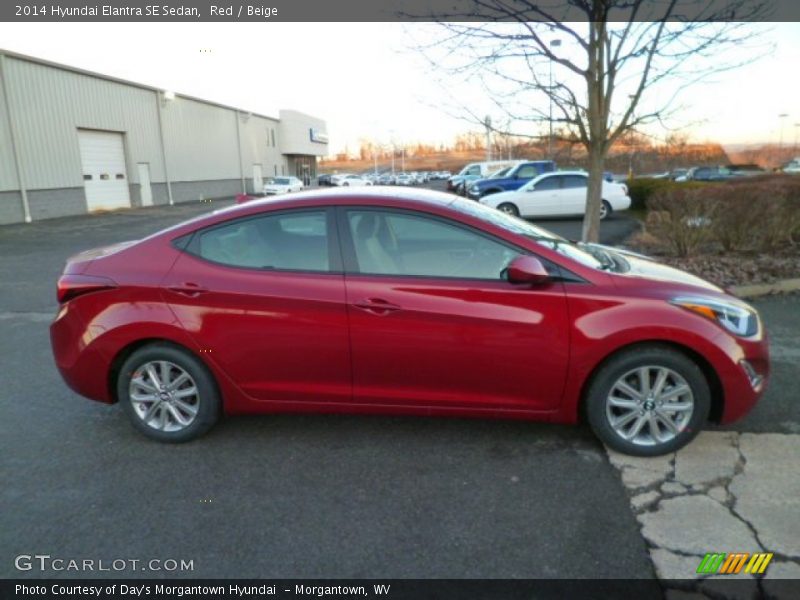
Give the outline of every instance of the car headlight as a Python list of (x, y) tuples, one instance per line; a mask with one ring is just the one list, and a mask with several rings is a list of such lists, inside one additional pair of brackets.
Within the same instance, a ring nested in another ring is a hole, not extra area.
[(735, 302), (703, 297), (689, 296), (674, 297), (670, 302), (675, 305), (688, 310), (715, 321), (721, 325), (727, 330), (735, 335), (743, 337), (751, 337), (759, 333), (759, 318), (756, 310), (744, 303)]

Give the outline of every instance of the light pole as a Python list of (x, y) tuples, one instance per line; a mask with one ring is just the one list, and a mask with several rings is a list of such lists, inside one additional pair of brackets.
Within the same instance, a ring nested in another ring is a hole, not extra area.
[(779, 152), (781, 152), (783, 148), (783, 143), (784, 127), (786, 119), (789, 115), (787, 113), (783, 113), (779, 115), (780, 123), (779, 147)]
[(492, 150), (491, 127), (492, 123), (491, 118), (488, 114), (484, 121), (486, 137), (486, 160), (487, 162), (492, 160)]
[[(633, 179), (633, 159), (635, 152), (634, 141), (635, 143), (634, 130), (632, 126), (630, 130), (629, 153), (629, 162), (628, 179), (629, 181)], [(633, 122), (635, 122), (635, 116), (633, 112), (631, 112), (631, 117)], [(629, 98), (632, 102), (635, 97), (635, 95), (628, 95)]]
[(797, 154), (798, 146), (798, 132), (800, 132), (800, 122), (794, 124), (795, 130), (793, 149), (793, 153)]
[[(549, 99), (549, 126), (548, 149), (548, 159), (552, 159), (553, 125), (553, 102), (552, 98), (553, 90), (553, 60), (551, 57), (549, 65), (549, 89), (548, 93)], [(554, 39), (549, 42), (549, 46), (552, 48), (556, 48), (561, 46), (561, 39)]]

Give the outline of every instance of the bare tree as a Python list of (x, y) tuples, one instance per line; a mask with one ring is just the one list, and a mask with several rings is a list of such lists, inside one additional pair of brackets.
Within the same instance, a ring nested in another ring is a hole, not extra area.
[[(417, 47), (446, 78), (461, 77), (481, 82), (492, 110), (499, 111), (515, 123), (556, 126), (565, 139), (577, 140), (587, 152), (589, 180), (582, 237), (584, 241), (598, 241), (604, 165), (610, 148), (620, 136), (645, 124), (668, 119), (678, 108), (675, 101), (681, 90), (710, 76), (745, 64), (765, 52), (762, 47), (742, 58), (727, 59), (725, 53), (744, 44), (755, 40), (758, 33), (747, 21), (761, 20), (768, 12), (765, 2), (756, 0), (502, 0), (473, 0), (460, 3), (469, 9), (441, 10), (424, 18), (435, 20), (440, 33), (433, 42), (421, 42)], [(482, 124), (485, 114), (472, 103), (459, 102), (462, 112), (473, 122)]]

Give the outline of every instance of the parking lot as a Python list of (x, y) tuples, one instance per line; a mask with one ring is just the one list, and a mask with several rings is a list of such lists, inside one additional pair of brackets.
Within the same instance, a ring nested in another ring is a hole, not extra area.
[[(131, 428), (119, 406), (107, 406), (79, 398), (60, 379), (49, 352), (48, 325), (56, 310), (55, 283), (66, 257), (79, 250), (144, 235), (225, 203), (199, 203), (60, 219), (0, 227), (0, 400), (3, 410), (0, 428), (5, 450), (0, 465), (3, 484), (0, 495), (0, 574), (4, 577), (82, 576), (86, 573), (17, 571), (13, 560), (16, 555), (41, 553), (64, 558), (192, 560), (193, 571), (177, 572), (125, 570), (96, 576), (196, 577), (541, 578), (653, 578), (657, 573), (621, 473), (587, 429), (521, 422), (338, 416), (263, 416), (230, 418), (199, 441), (183, 445), (162, 445), (146, 440)], [(800, 434), (800, 417), (794, 384), (800, 377), (800, 297), (784, 296), (755, 301), (773, 337), (774, 376), (770, 390), (751, 415), (728, 429), (738, 432)], [(637, 226), (626, 215), (615, 215), (601, 226), (601, 242), (618, 243)], [(565, 237), (580, 237), (580, 220), (547, 221), (542, 224)], [(783, 561), (800, 559), (784, 552)]]

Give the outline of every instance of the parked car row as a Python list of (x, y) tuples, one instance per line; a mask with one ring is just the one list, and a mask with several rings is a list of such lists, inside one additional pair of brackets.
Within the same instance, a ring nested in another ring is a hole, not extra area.
[(791, 161), (790, 161), (781, 167), (781, 172), (789, 174), (800, 174), (800, 157), (797, 157)]
[[(323, 174), (318, 177), (318, 185), (323, 186), (366, 185), (415, 185), (437, 180), (444, 180), (451, 176), (450, 171), (427, 171), (399, 172), (383, 171), (381, 172), (370, 172), (358, 174)], [(360, 183), (355, 180), (359, 179), (369, 183)]]

